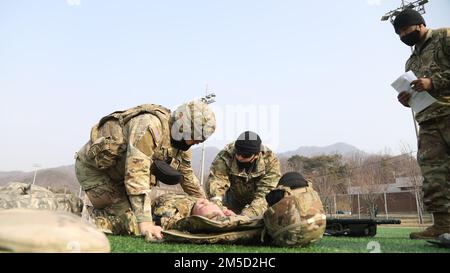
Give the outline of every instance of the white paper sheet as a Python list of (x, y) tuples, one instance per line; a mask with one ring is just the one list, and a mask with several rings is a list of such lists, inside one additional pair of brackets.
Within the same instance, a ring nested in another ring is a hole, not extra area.
[(409, 104), (415, 113), (419, 113), (437, 101), (436, 99), (431, 96), (428, 92), (418, 92), (414, 90), (411, 86), (411, 82), (412, 82), (418, 78), (415, 75), (412, 71), (408, 71), (408, 72), (402, 75), (393, 83), (391, 85), (396, 91), (400, 93), (407, 90), (411, 95), (411, 99), (409, 100)]

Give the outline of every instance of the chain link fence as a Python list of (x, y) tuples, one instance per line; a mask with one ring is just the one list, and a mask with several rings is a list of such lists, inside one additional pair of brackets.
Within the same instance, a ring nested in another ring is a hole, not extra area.
[(415, 225), (430, 224), (433, 222), (432, 215), (424, 212), (421, 191), (411, 191), (374, 193), (364, 194), (339, 194), (328, 196), (321, 196), (324, 207), (328, 216), (335, 218), (356, 218), (360, 219), (369, 218), (394, 219), (401, 219), (403, 224), (408, 225)]

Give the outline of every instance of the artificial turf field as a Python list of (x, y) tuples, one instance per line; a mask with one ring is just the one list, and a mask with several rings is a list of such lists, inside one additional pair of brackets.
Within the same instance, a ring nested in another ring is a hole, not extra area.
[(114, 236), (109, 236), (111, 247), (113, 253), (369, 253), (374, 251), (384, 253), (450, 253), (450, 249), (438, 248), (422, 240), (414, 241), (409, 239), (409, 233), (418, 230), (417, 228), (379, 227), (377, 236), (370, 238), (356, 238), (334, 237), (325, 236), (321, 241), (312, 246), (304, 248), (290, 248), (251, 246), (221, 245), (203, 245), (185, 244), (163, 243), (147, 243), (141, 238)]

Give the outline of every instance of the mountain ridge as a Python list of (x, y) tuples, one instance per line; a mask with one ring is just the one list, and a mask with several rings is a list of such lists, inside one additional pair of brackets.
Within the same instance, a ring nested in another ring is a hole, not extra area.
[[(74, 165), (66, 165), (64, 166), (38, 170), (37, 172), (35, 184), (41, 186), (62, 189), (66, 189), (74, 193), (78, 193), (80, 188), (79, 184), (76, 178)], [(309, 156), (340, 153), (344, 156), (354, 153), (365, 153), (354, 146), (341, 142), (339, 142), (334, 144), (322, 147), (314, 146), (302, 146), (295, 150), (285, 152), (277, 154), (279, 158), (288, 158), (294, 155)], [(0, 186), (4, 185), (10, 182), (14, 182), (33, 183), (34, 171), (29, 172), (15, 171), (7, 171), (5, 172), (0, 172)], [(206, 180), (212, 162), (220, 151), (217, 147), (205, 147), (205, 170), (204, 175)], [(192, 166), (196, 175), (200, 180), (200, 171), (201, 163), (202, 147), (193, 148), (193, 153)]]

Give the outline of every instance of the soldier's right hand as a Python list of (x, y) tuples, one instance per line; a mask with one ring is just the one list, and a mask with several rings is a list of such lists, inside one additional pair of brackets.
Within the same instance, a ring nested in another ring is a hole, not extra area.
[(410, 108), (409, 101), (411, 97), (411, 94), (409, 92), (405, 91), (401, 92), (398, 96), (398, 98), (397, 96), (399, 102), (406, 107)]
[(162, 229), (160, 226), (155, 225), (151, 222), (143, 222), (138, 224), (139, 228), (141, 234), (145, 236), (145, 240), (148, 241), (154, 241), (163, 240)]
[(224, 215), (229, 217), (230, 216), (236, 216), (236, 215), (233, 211), (228, 209), (229, 208), (224, 208), (223, 211)]

